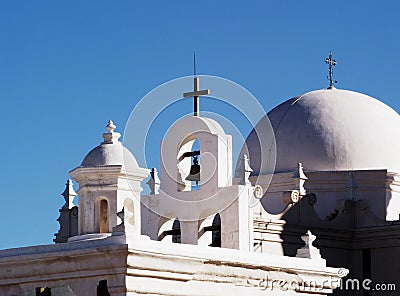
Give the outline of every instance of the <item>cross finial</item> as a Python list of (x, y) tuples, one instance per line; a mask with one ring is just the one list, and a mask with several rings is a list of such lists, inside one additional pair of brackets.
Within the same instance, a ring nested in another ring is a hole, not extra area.
[(114, 132), (114, 131), (116, 127), (113, 122), (112, 120), (109, 120), (107, 125), (106, 128), (110, 133)]
[(194, 51), (194, 76), (196, 76), (196, 54)]
[(332, 59), (332, 52), (330, 52), (329, 57), (330, 58), (325, 58), (325, 63), (329, 65), (329, 74), (330, 86), (327, 88), (330, 89), (334, 88), (333, 85), (334, 83), (338, 83), (337, 82), (336, 80), (333, 80), (333, 65), (334, 67), (337, 63), (336, 60)]
[(316, 237), (309, 229), (306, 233), (306, 235), (302, 235), (301, 238), (304, 241), (305, 245), (311, 247), (313, 242), (315, 241)]
[(103, 137), (104, 139), (103, 143), (108, 144), (118, 142), (119, 137), (120, 139), (121, 134), (114, 131), (116, 127), (112, 120), (109, 120), (107, 125), (106, 128), (108, 132), (107, 133), (103, 133)]
[(193, 97), (194, 99), (194, 116), (199, 116), (199, 97), (201, 96), (210, 94), (210, 90), (208, 89), (203, 90), (199, 90), (199, 79), (196, 75), (196, 56), (194, 52), (194, 88), (193, 92), (188, 92), (183, 94), (183, 97), (186, 98)]

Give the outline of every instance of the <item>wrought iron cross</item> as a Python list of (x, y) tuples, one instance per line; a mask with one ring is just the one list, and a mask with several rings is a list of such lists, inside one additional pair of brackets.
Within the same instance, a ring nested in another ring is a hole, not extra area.
[(201, 96), (210, 94), (210, 90), (208, 89), (203, 90), (199, 90), (199, 79), (196, 75), (196, 57), (194, 54), (194, 88), (193, 92), (188, 92), (183, 94), (184, 98), (194, 97), (194, 116), (199, 116), (199, 97)]
[(329, 76), (330, 84), (329, 89), (332, 89), (333, 87), (333, 83), (337, 83), (337, 81), (335, 80), (333, 80), (333, 65), (334, 67), (337, 63), (336, 60), (332, 59), (332, 52), (330, 52), (329, 57), (330, 58), (325, 58), (325, 63), (329, 65)]

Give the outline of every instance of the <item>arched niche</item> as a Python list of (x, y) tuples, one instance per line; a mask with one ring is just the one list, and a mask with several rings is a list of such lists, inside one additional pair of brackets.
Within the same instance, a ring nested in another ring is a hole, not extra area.
[(132, 199), (130, 198), (126, 198), (124, 201), (123, 205), (124, 207), (124, 213), (126, 216), (127, 221), (126, 221), (130, 226), (135, 227), (135, 212), (134, 203)]
[(95, 232), (100, 233), (109, 233), (110, 231), (110, 218), (109, 220), (110, 207), (108, 199), (105, 197), (101, 196), (97, 198), (96, 197), (95, 206), (95, 214), (94, 212), (95, 220)]

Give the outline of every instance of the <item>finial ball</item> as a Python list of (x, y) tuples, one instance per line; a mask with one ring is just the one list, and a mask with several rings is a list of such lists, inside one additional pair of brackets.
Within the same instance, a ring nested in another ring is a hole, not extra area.
[(107, 130), (111, 133), (112, 132), (116, 129), (116, 124), (115, 126), (112, 120), (109, 120), (107, 126), (106, 125)]

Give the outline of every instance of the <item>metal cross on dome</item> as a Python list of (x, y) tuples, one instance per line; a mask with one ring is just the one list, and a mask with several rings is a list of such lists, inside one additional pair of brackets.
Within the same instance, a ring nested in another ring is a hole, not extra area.
[(207, 95), (210, 94), (210, 90), (209, 89), (203, 90), (199, 90), (199, 79), (196, 75), (196, 56), (194, 53), (194, 88), (193, 92), (188, 92), (183, 94), (184, 98), (194, 97), (194, 116), (199, 116), (199, 97), (203, 95)]
[(325, 58), (325, 63), (328, 64), (329, 64), (329, 75), (330, 85), (328, 89), (332, 89), (333, 88), (333, 84), (338, 82), (335, 80), (333, 80), (333, 65), (334, 67), (337, 63), (336, 60), (332, 59), (332, 52), (330, 52), (329, 57), (330, 58)]

